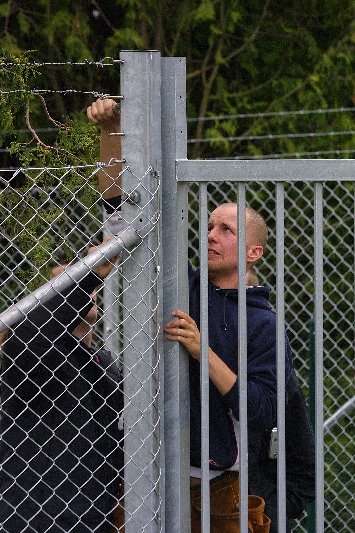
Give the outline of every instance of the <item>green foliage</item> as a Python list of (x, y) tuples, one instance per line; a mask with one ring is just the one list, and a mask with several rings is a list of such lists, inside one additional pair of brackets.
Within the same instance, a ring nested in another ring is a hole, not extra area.
[(211, 1), (207, 0), (201, 3), (196, 10), (195, 18), (196, 22), (203, 22), (213, 20), (215, 19), (215, 14), (214, 5)]
[[(0, 60), (3, 65), (0, 71), (1, 88), (5, 93), (0, 96), (0, 121), (1, 127), (0, 140), (2, 145), (8, 145), (10, 154), (16, 157), (21, 167), (28, 170), (21, 172), (21, 178), (15, 179), (15, 187), (6, 185), (0, 198), (1, 208), (0, 223), (8, 239), (3, 245), (4, 254), (15, 245), (27, 259), (18, 275), (29, 282), (28, 289), (33, 290), (32, 280), (39, 272), (43, 278), (48, 275), (48, 260), (58, 245), (71, 246), (63, 240), (59, 244), (51, 229), (53, 222), (59, 223), (65, 216), (65, 206), (75, 193), (77, 202), (95, 215), (97, 211), (95, 204), (98, 196), (96, 178), (89, 178), (95, 168), (84, 168), (79, 171), (63, 172), (62, 167), (79, 167), (99, 160), (99, 134), (97, 128), (81, 113), (75, 113), (62, 124), (52, 118), (49, 114), (44, 97), (29, 92), (38, 73), (29, 63), (29, 54), (15, 56), (4, 53)], [(31, 124), (32, 110), (35, 117), (42, 113), (47, 119), (49, 125), (56, 125), (59, 130), (51, 143), (42, 141)], [(19, 137), (18, 126), (22, 119), (33, 139), (24, 143)], [(56, 202), (50, 201), (54, 190), (56, 194)], [(39, 172), (38, 168), (48, 168), (48, 171)]]
[(7, 16), (8, 12), (8, 3), (1, 3), (0, 6), (0, 16), (5, 17)]
[(130, 28), (121, 28), (123, 29), (116, 30), (112, 36), (108, 39), (107, 44), (107, 53), (113, 56), (115, 51), (124, 48), (124, 44), (125, 45), (133, 49), (139, 49), (144, 48), (144, 42), (141, 36), (137, 30)]
[(1, 90), (9, 94), (0, 94), (0, 106), (1, 110), (0, 117), (0, 146), (3, 145), (7, 134), (15, 133), (17, 125), (15, 121), (17, 113), (23, 110), (28, 99), (28, 95), (24, 92), (28, 88), (29, 78), (33, 79), (38, 74), (34, 67), (29, 64), (29, 54), (27, 53), (19, 57), (9, 54), (3, 53), (0, 57), (0, 84)]
[[(351, 107), (354, 96), (354, 25), (355, 5), (353, 0), (344, 0), (341, 11), (334, 0), (326, 3), (315, 1), (306, 6), (298, 0), (285, 4), (244, 0), (183, 0), (178, 3), (172, 0), (153, 1), (129, 0), (98, 0), (92, 5), (84, 0), (55, 2), (20, 3), (22, 7), (9, 14), (7, 2), (0, 5), (0, 17), (6, 29), (0, 41), (5, 51), (27, 51), (30, 37), (38, 61), (70, 61), (97, 60), (105, 56), (117, 57), (120, 49), (159, 49), (163, 55), (186, 56), (188, 69), (187, 82), (188, 113), (190, 117), (212, 116), (328, 108)], [(320, 131), (354, 130), (354, 120), (351, 114), (293, 115), (256, 117), (252, 119), (229, 118), (212, 122), (192, 122), (189, 126), (189, 137), (197, 139), (212, 138), (221, 140), (189, 144), (189, 157), (225, 157), (293, 153), (328, 152), (351, 149), (351, 136), (273, 138), (274, 133), (290, 134)], [(41, 74), (43, 85), (64, 88), (72, 84), (70, 73), (65, 70)], [(70, 106), (63, 96), (56, 100), (59, 117), (66, 117), (83, 105), (74, 100)], [(92, 78), (77, 73), (75, 83), (87, 90), (95, 89)], [(117, 80), (111, 73), (106, 76), (104, 91), (113, 94), (117, 93)], [(271, 137), (258, 140), (246, 138), (261, 135)], [(95, 19), (91, 13), (96, 6), (99, 11)]]

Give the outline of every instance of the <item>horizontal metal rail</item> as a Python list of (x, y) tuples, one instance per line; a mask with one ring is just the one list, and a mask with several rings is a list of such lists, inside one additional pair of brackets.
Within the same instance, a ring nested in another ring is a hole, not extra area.
[(142, 231), (138, 232), (132, 228), (128, 228), (97, 248), (97, 249), (49, 281), (15, 304), (12, 305), (0, 315), (0, 332), (10, 327), (19, 321), (38, 305), (46, 302), (58, 293), (80, 280), (90, 271), (124, 250), (130, 250), (136, 246), (143, 238)]
[(230, 181), (291, 182), (299, 182), (306, 181), (315, 182), (338, 181), (355, 181), (355, 162), (351, 159), (300, 159), (288, 160), (284, 159), (276, 160), (189, 160), (177, 159), (176, 164), (177, 182), (223, 182)]
[(323, 427), (324, 427), (324, 433), (328, 432), (331, 428), (339, 422), (346, 414), (350, 413), (352, 409), (355, 409), (355, 396), (353, 396), (330, 417), (326, 420)]

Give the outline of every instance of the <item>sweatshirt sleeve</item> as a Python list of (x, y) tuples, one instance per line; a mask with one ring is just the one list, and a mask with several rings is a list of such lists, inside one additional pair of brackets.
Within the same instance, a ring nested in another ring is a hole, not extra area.
[[(276, 329), (276, 322), (275, 315), (271, 312), (265, 314), (263, 319), (259, 323), (253, 334), (248, 340), (247, 369), (247, 398), (248, 420), (249, 429), (257, 431), (262, 431), (270, 429), (274, 426), (277, 415), (277, 382), (276, 359), (277, 348)], [(230, 391), (224, 396), (224, 400), (233, 413), (236, 419), (239, 420), (239, 386), (238, 378)], [(287, 336), (285, 336), (285, 378), (287, 383), (290, 374), (292, 361), (291, 351)]]
[(98, 285), (102, 283), (102, 279), (94, 273), (90, 273), (78, 283), (75, 283), (56, 295), (44, 304), (41, 304), (34, 309), (14, 327), (10, 339), (16, 339), (17, 343), (24, 343), (27, 349), (37, 352), (39, 346), (44, 354), (50, 348), (52, 343), (58, 339), (65, 333), (71, 333), (79, 323), (83, 320), (94, 304), (90, 295)]
[(84, 279), (68, 288), (63, 293), (59, 293), (43, 305), (39, 305), (30, 312), (18, 324), (13, 327), (3, 348), (3, 399), (5, 404), (8, 398), (12, 398), (15, 390), (15, 404), (21, 412), (31, 400), (36, 403), (36, 408), (41, 409), (46, 403), (42, 402), (44, 387), (50, 388), (52, 395), (53, 387), (57, 387), (63, 376), (65, 362), (71, 350), (65, 349), (69, 341), (73, 343), (75, 338), (70, 334), (76, 326), (87, 314), (94, 304), (93, 300), (90, 295), (98, 284), (102, 283), (102, 279), (93, 273), (89, 273)]

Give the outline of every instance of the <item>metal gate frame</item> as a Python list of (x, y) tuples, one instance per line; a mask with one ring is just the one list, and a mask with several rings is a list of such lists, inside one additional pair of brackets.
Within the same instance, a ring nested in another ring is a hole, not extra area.
[[(277, 249), (276, 308), (278, 324), (278, 404), (283, 406), (284, 389), (282, 355), (284, 323), (284, 281), (283, 270), (284, 230), (283, 221), (284, 199), (284, 182), (307, 181), (313, 183), (315, 199), (314, 210), (315, 274), (314, 278), (315, 330), (315, 423), (316, 445), (316, 500), (315, 523), (317, 533), (324, 533), (324, 455), (323, 442), (324, 428), (323, 405), (323, 207), (322, 182), (355, 181), (354, 164), (353, 160), (233, 160), (186, 160), (185, 64), (183, 58), (162, 58), (162, 71), (161, 103), (162, 107), (162, 173), (161, 178), (162, 200), (161, 232), (163, 287), (163, 323), (169, 320), (171, 310), (175, 308), (187, 309), (187, 231), (188, 227), (187, 206), (188, 183), (200, 183), (200, 200), (206, 202), (206, 185), (210, 182), (238, 182), (238, 198), (240, 216), (238, 220), (240, 232), (239, 253), (243, 254), (243, 210), (245, 203), (245, 184), (254, 181), (269, 181), (276, 184)], [(163, 394), (164, 410), (164, 436), (165, 530), (171, 533), (188, 533), (189, 529), (189, 485), (188, 480), (189, 454), (188, 450), (187, 359), (183, 349), (169, 345), (163, 338), (164, 382)], [(243, 460), (247, 453), (246, 420), (241, 420), (241, 531), (247, 531), (247, 467)], [(283, 487), (285, 476), (285, 458), (284, 441), (280, 438), (278, 454), (279, 459), (278, 480), (279, 487)], [(280, 489), (278, 506), (279, 514), (279, 529), (283, 530), (285, 519), (285, 496)], [(202, 496), (208, 496), (207, 462), (202, 468)], [(206, 367), (202, 364), (202, 397), (207, 399)], [(282, 432), (284, 412), (279, 408), (278, 425)], [(203, 512), (203, 525), (208, 526), (208, 504)], [(207, 346), (207, 331), (202, 331), (202, 346)], [(206, 424), (208, 412), (204, 411), (202, 424), (207, 435)], [(206, 240), (206, 228), (201, 227), (200, 241)], [(205, 441), (201, 444), (205, 458), (209, 443)], [(206, 207), (202, 206), (201, 221), (207, 214)], [(242, 337), (245, 325), (241, 324), (240, 333)], [(241, 379), (243, 379), (243, 362), (241, 361)], [(241, 387), (241, 401), (246, 391)], [(243, 338), (239, 339), (239, 346), (243, 347)], [(240, 266), (240, 276), (246, 275)], [(202, 291), (202, 310), (204, 296)], [(176, 213), (175, 219), (170, 213)]]

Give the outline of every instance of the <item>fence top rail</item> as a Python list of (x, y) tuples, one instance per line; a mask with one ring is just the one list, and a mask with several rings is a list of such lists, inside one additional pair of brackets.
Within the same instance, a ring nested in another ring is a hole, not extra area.
[(127, 228), (107, 242), (103, 244), (87, 256), (71, 266), (64, 271), (29, 294), (0, 314), (0, 332), (12, 326), (37, 306), (46, 302), (51, 298), (71, 285), (81, 280), (89, 271), (102, 264), (118, 253), (126, 250), (130, 250), (140, 242), (149, 229), (143, 228), (140, 233), (132, 228)]
[(261, 160), (198, 160), (176, 159), (176, 178), (178, 182), (222, 182), (233, 181), (240, 182), (247, 181), (278, 182), (332, 182), (355, 181), (355, 160), (351, 159), (305, 159)]

